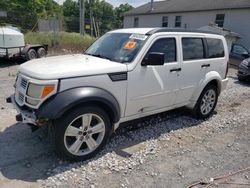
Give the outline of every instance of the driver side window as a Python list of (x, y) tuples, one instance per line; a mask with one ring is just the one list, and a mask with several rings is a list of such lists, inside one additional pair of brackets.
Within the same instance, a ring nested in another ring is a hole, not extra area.
[(149, 53), (156, 52), (165, 54), (164, 55), (165, 63), (171, 62), (175, 62), (176, 60), (176, 39), (174, 38), (162, 38), (164, 39), (159, 39), (156, 41), (154, 43), (150, 48), (147, 53), (146, 55), (146, 59), (148, 57)]

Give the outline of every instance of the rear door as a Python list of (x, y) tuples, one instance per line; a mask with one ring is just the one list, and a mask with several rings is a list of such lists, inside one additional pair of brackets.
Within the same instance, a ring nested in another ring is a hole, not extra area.
[(198, 37), (182, 36), (181, 38), (180, 36), (180, 41), (182, 48), (182, 54), (181, 63), (182, 69), (180, 73), (179, 74), (179, 90), (176, 97), (176, 104), (185, 104), (189, 102), (195, 90), (198, 86), (203, 80), (207, 72), (207, 69), (210, 65), (206, 62), (205, 57), (206, 55), (205, 50), (205, 41), (203, 37)]

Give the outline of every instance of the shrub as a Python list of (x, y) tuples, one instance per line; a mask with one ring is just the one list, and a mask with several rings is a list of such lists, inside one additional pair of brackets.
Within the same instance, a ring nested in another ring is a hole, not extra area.
[(78, 33), (59, 32), (55, 33), (51, 32), (29, 32), (25, 34), (25, 42), (28, 44), (48, 44), (50, 49), (59, 51), (62, 50), (69, 50), (75, 52), (82, 51), (92, 44), (95, 39), (95, 38), (92, 37), (88, 35), (81, 35)]

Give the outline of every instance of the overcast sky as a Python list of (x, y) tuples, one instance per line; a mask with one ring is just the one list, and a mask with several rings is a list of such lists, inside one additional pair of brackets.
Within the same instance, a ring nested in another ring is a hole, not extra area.
[[(151, 1), (152, 0), (106, 0), (104, 1), (108, 2), (114, 6), (119, 6), (121, 4), (127, 3), (135, 7), (137, 7), (143, 4), (145, 4)], [(66, 0), (54, 0), (57, 2), (61, 4)], [(156, 0), (154, 1), (158, 1), (160, 0)]]

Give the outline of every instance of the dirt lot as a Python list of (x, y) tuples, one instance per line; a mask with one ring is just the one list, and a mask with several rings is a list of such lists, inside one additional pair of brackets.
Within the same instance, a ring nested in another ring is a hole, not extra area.
[[(223, 92), (219, 99), (215, 114), (210, 119), (203, 121), (194, 119), (188, 110), (180, 109), (150, 117), (146, 119), (132, 123), (118, 130), (104, 150), (97, 156), (91, 160), (78, 163), (69, 163), (58, 158), (54, 151), (53, 146), (45, 133), (43, 129), (32, 133), (27, 125), (16, 123), (15, 118), (16, 112), (11, 105), (5, 103), (5, 98), (13, 92), (13, 85), (18, 65), (1, 64), (0, 69), (0, 188), (45, 187), (158, 187), (186, 187), (190, 184), (201, 179), (219, 176), (242, 169), (250, 167), (250, 86), (238, 82), (235, 75), (235, 70), (230, 69), (229, 74), (230, 81), (227, 90)], [(210, 187), (250, 187), (250, 168), (248, 170), (218, 181)], [(218, 184), (234, 182), (239, 184)], [(206, 187), (199, 185), (198, 187)]]

